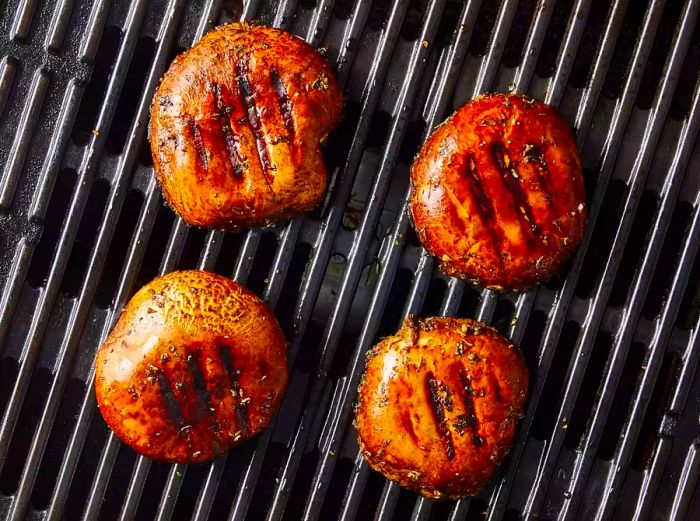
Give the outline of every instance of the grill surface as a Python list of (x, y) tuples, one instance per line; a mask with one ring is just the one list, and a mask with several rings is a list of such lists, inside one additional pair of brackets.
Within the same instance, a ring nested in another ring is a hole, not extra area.
[[(217, 0), (134, 0), (130, 2), (9, 0), (0, 12), (0, 255), (0, 350), (0, 513), (9, 519), (227, 519), (519, 519), (700, 519), (700, 494), (695, 492), (700, 470), (700, 379), (695, 379), (700, 349), (700, 175), (700, 81), (700, 1), (450, 1), (250, 0), (242, 6)], [(165, 207), (153, 178), (145, 129), (151, 96), (169, 61), (218, 22), (241, 18), (283, 27), (326, 49), (346, 93), (345, 117), (324, 150), (332, 184), (323, 206), (309, 215), (268, 228), (234, 234), (188, 228)], [(92, 362), (96, 351), (133, 291), (159, 273), (194, 267), (210, 269), (247, 284), (275, 309), (290, 341), (291, 382), (279, 415), (267, 431), (214, 463), (192, 466), (163, 464), (137, 456), (107, 430), (94, 404)], [(408, 168), (424, 137), (450, 112), (476, 94), (491, 90), (526, 92), (559, 107), (576, 132), (588, 187), (590, 221), (585, 241), (564, 272), (553, 281), (525, 293), (498, 295), (442, 276), (416, 241), (406, 214)], [(532, 392), (514, 449), (485, 493), (470, 501), (436, 503), (419, 498), (370, 472), (359, 456), (350, 413), (366, 350), (380, 337), (394, 331), (408, 313), (471, 316), (490, 322), (521, 346), (531, 371)]]

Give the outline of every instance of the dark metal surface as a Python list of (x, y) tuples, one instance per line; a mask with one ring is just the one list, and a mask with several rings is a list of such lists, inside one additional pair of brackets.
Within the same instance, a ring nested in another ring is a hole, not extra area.
[[(55, 1), (11, 0), (0, 5), (0, 360), (0, 515), (9, 519), (521, 519), (700, 519), (700, 379), (695, 378), (700, 352), (700, 146), (700, 42), (700, 1), (609, 1), (299, 0), (231, 2), (212, 0)], [(187, 228), (165, 205), (152, 175), (146, 132), (151, 95), (171, 59), (217, 23), (243, 18), (282, 27), (325, 49), (346, 92), (345, 116), (324, 149), (331, 182), (321, 208), (291, 221), (236, 234)], [(290, 341), (291, 381), (279, 413), (265, 433), (212, 463), (193, 466), (163, 464), (137, 456), (107, 429), (94, 405), (92, 360), (132, 292), (159, 273), (195, 267), (213, 270), (247, 284), (273, 307)], [(443, 276), (415, 239), (406, 214), (408, 168), (423, 139), (452, 111), (478, 93), (491, 90), (526, 92), (558, 107), (577, 133), (588, 189), (590, 222), (583, 244), (564, 271), (552, 281), (521, 294), (494, 294)], [(406, 314), (471, 316), (490, 322), (520, 345), (531, 371), (532, 391), (513, 451), (481, 497), (457, 502), (431, 502), (401, 489), (368, 469), (359, 455), (350, 417), (365, 351), (382, 336), (393, 332)]]

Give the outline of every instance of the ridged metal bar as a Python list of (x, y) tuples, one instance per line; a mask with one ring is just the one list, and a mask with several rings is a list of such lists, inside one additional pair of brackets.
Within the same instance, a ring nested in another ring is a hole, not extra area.
[(686, 515), (694, 496), (694, 491), (700, 475), (700, 448), (697, 441), (689, 446), (683, 466), (683, 471), (678, 484), (670, 512), (669, 519), (674, 521), (686, 519)]
[(550, 82), (544, 100), (546, 104), (558, 105), (563, 95), (569, 75), (582, 39), (583, 33), (587, 20), (592, 1), (590, 0), (578, 0), (572, 11), (563, 42), (563, 44), (557, 56), (555, 72)]
[(61, 0), (55, 7), (47, 34), (45, 39), (44, 46), (47, 51), (56, 51), (61, 48), (65, 32), (71, 13), (71, 9), (73, 5), (73, 0)]
[(17, 67), (15, 61), (8, 56), (5, 56), (0, 64), (0, 117), (3, 114), (7, 99), (14, 80)]
[(11, 40), (27, 38), (29, 30), (37, 5), (37, 0), (21, 0), (17, 9), (12, 25), (9, 36)]
[[(697, 16), (698, 4), (691, 1), (686, 4), (684, 16), (659, 91), (655, 105), (650, 114), (640, 150), (631, 173), (629, 191), (624, 203), (623, 218), (617, 229), (614, 241), (602, 275), (596, 287), (594, 300), (584, 321), (580, 336), (572, 358), (573, 362), (568, 371), (564, 395), (560, 402), (555, 429), (551, 436), (525, 507), (526, 516), (536, 515), (540, 509), (564, 439), (565, 429), (558, 428), (570, 418), (583, 378), (603, 314), (632, 224), (643, 188), (645, 179), (660, 135), (689, 43), (689, 37), (693, 32)], [(614, 394), (614, 387), (610, 392)]]
[(331, 16), (334, 0), (318, 0), (318, 4), (314, 9), (312, 19), (304, 39), (310, 44), (315, 47), (319, 46), (325, 33), (324, 29), (325, 29)]
[(603, 35), (599, 52), (594, 63), (588, 84), (584, 90), (574, 124), (577, 138), (577, 146), (581, 149), (588, 132), (599, 95), (602, 89), (613, 54), (624, 20), (629, 0), (614, 0), (610, 10), (610, 15)]
[[(693, 200), (693, 212), (681, 253), (679, 262), (668, 295), (670, 296), (666, 302), (658, 319), (652, 340), (649, 345), (646, 361), (636, 392), (631, 410), (621, 434), (621, 441), (610, 468), (604, 480), (604, 486), (600, 494), (609, 500), (600, 504), (595, 515), (595, 520), (612, 519), (622, 483), (626, 473), (622, 471), (628, 467), (648, 404), (658, 375), (673, 327), (674, 318), (677, 314), (681, 301), (700, 243), (700, 191)], [(696, 324), (696, 333), (700, 324)], [(686, 359), (686, 363), (692, 362)]]
[(492, 83), (498, 68), (518, 6), (518, 0), (504, 0), (500, 7), (490, 43), (486, 56), (482, 59), (471, 98), (472, 99), (489, 89)]
[[(153, 224), (153, 219), (160, 201), (160, 194), (156, 189), (156, 179), (151, 179), (147, 197), (144, 204), (144, 209), (136, 229), (135, 236), (128, 254), (121, 276), (110, 319), (106, 320), (100, 336), (101, 340), (105, 338), (117, 317), (117, 310), (121, 310), (130, 296)], [(61, 518), (67, 495), (92, 418), (96, 410), (94, 393), (90, 391), (85, 394), (75, 425), (67, 446), (46, 515), (46, 520), (56, 520)], [(87, 378), (87, 388), (91, 390), (94, 384), (94, 367)]]
[[(510, 456), (510, 460), (502, 477), (496, 484), (489, 502), (490, 506), (488, 520), (496, 519), (503, 515), (506, 503), (534, 418), (534, 414), (542, 392), (547, 373), (551, 364), (561, 330), (591, 236), (612, 171), (623, 133), (629, 119), (641, 77), (639, 73), (628, 75), (621, 99), (618, 103), (608, 130), (601, 162), (600, 173), (589, 211), (589, 224), (581, 244), (574, 258), (567, 278), (555, 301), (543, 336), (537, 370), (531, 382), (530, 396), (525, 416), (521, 422), (518, 435)], [(642, 34), (636, 45), (630, 71), (639, 71), (646, 62), (663, 7), (663, 3), (653, 3), (647, 11)], [(601, 48), (601, 52), (612, 52), (617, 35), (607, 30)], [(581, 103), (593, 107), (601, 91), (591, 91), (589, 98), (581, 99)], [(602, 81), (598, 83), (593, 75), (589, 89), (594, 85), (598, 88), (602, 88)], [(605, 64), (610, 61), (599, 56), (596, 61), (597, 64)]]
[[(41, 348), (41, 342), (55, 298), (58, 292), (87, 199), (96, 163), (95, 159), (104, 145), (104, 137), (94, 135), (80, 169), (80, 182), (71, 202), (71, 208), (64, 224), (46, 285), (40, 296), (23, 349), (23, 354), (15, 385), (0, 426), (0, 465), (4, 464), (12, 435), (27, 389), (33, 369)], [(130, 12), (133, 28), (126, 36), (107, 90), (107, 100), (98, 117), (98, 128), (105, 128), (109, 126), (130, 58), (134, 48), (142, 15), (145, 7), (145, 2), (135, 2)]]
[(81, 60), (88, 62), (93, 62), (101, 38), (106, 21), (109, 7), (109, 0), (95, 0), (90, 13), (83, 39), (80, 46), (78, 54)]
[(537, 5), (535, 15), (529, 31), (520, 64), (517, 69), (513, 83), (514, 90), (518, 92), (526, 91), (535, 68), (541, 47), (545, 37), (547, 28), (554, 10), (555, 2), (542, 2)]
[(11, 154), (6, 163), (0, 181), (0, 209), (8, 210), (12, 203), (16, 186), (19, 180), (29, 148), (50, 83), (49, 74), (43, 69), (38, 69), (35, 73), (27, 96), (18, 127), (11, 149)]
[(652, 232), (647, 241), (647, 247), (640, 268), (635, 277), (636, 283), (631, 290), (629, 303), (625, 308), (606, 369), (600, 384), (600, 392), (593, 408), (592, 419), (585, 433), (575, 462), (568, 489), (572, 497), (563, 505), (561, 513), (565, 519), (574, 515), (603, 432), (627, 355), (652, 278), (680, 190), (681, 184), (700, 125), (700, 82), (696, 89), (694, 102), (681, 134), (672, 164), (664, 185), (665, 189), (660, 200), (659, 212), (652, 227)]
[(644, 478), (638, 494), (636, 507), (632, 517), (633, 521), (641, 521), (647, 519), (648, 514), (655, 497), (655, 492), (660, 482), (666, 462), (669, 456), (671, 448), (671, 441), (662, 438), (656, 446), (650, 468), (645, 470), (644, 474)]

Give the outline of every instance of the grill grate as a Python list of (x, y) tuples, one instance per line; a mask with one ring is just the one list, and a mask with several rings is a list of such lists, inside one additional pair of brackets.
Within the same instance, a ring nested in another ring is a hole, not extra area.
[[(518, 519), (626, 519), (700, 519), (699, 379), (695, 378), (700, 350), (700, 193), (698, 132), (700, 124), (700, 1), (561, 0), (557, 2), (453, 0), (301, 0), (226, 2), (219, 0), (134, 0), (130, 2), (9, 0), (0, 13), (0, 252), (6, 261), (0, 265), (0, 514), (10, 519), (226, 519)], [(290, 221), (237, 234), (190, 229), (165, 206), (153, 177), (146, 132), (151, 95), (170, 60), (218, 22), (250, 18), (290, 30), (328, 53), (346, 93), (345, 118), (326, 144), (325, 157), (331, 177), (329, 195), (318, 210)], [(96, 410), (93, 392), (93, 355), (135, 289), (159, 273), (190, 267), (210, 269), (250, 285), (276, 312), (290, 341), (291, 385), (272, 427), (220, 460), (197, 466), (170, 465), (138, 457), (107, 429)], [(563, 274), (523, 294), (494, 294), (441, 275), (410, 229), (406, 210), (408, 168), (423, 139), (445, 116), (474, 95), (489, 90), (527, 92), (559, 107), (576, 132), (588, 185), (590, 222), (583, 244)], [(491, 323), (521, 345), (531, 372), (532, 392), (514, 449), (486, 492), (470, 501), (432, 503), (371, 473), (360, 457), (349, 420), (365, 352), (380, 336), (393, 332), (405, 314), (473, 316)]]

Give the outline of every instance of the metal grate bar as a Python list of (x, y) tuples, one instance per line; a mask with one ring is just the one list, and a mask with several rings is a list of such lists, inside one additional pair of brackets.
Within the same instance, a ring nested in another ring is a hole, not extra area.
[(143, 458), (139, 458), (137, 462), (129, 484), (123, 506), (119, 516), (119, 521), (126, 521), (134, 519), (136, 512), (143, 490), (147, 474), (150, 467), (150, 460)]
[(640, 521), (647, 518), (647, 514), (651, 507), (667, 460), (671, 449), (671, 441), (662, 438), (657, 445), (650, 468), (644, 472), (644, 480), (640, 488), (638, 496), (637, 503), (633, 516), (633, 521)]
[(37, 0), (21, 0), (16, 13), (9, 36), (11, 40), (19, 39), (23, 39), (27, 37), (36, 6)]
[(487, 53), (481, 63), (471, 98), (474, 98), (488, 89), (492, 83), (502, 56), (511, 26), (517, 10), (518, 0), (505, 0), (501, 5), (493, 32), (489, 48)]
[[(94, 386), (94, 368), (91, 368), (86, 387), (87, 391), (84, 397), (77, 420), (69, 441), (47, 511), (46, 519), (52, 519), (56, 520), (61, 518), (67, 495), (92, 418), (96, 410), (94, 393), (89, 391)], [(112, 311), (101, 332), (100, 339), (106, 338), (108, 332), (130, 295), (138, 272), (138, 266), (145, 250), (146, 244), (152, 228), (153, 222), (151, 218), (160, 202), (160, 193), (155, 190), (156, 180), (152, 178), (149, 184), (149, 195), (146, 200), (143, 213), (137, 226), (137, 230), (125, 264)]]
[(680, 30), (676, 37), (673, 50), (655, 104), (648, 121), (641, 147), (631, 174), (631, 185), (624, 205), (623, 218), (619, 226), (602, 276), (599, 280), (595, 293), (595, 298), (586, 317), (573, 357), (574, 362), (569, 368), (565, 391), (557, 416), (556, 427), (547, 445), (544, 459), (541, 464), (525, 508), (527, 515), (536, 514), (541, 507), (547, 487), (564, 440), (565, 429), (559, 427), (567, 424), (567, 418), (571, 418), (571, 413), (580, 388), (602, 317), (622, 255), (632, 224), (633, 217), (636, 212), (647, 171), (667, 113), (680, 70), (683, 64), (688, 45), (686, 37), (692, 34), (697, 16), (698, 4), (691, 1), (686, 4), (686, 8)]
[[(649, 346), (646, 362), (633, 404), (631, 413), (621, 435), (622, 441), (604, 481), (605, 485), (602, 494), (610, 500), (600, 505), (596, 513), (596, 519), (610, 519), (614, 512), (615, 504), (625, 473), (615, 471), (619, 468), (624, 470), (628, 467), (639, 432), (661, 365), (666, 346), (673, 327), (673, 319), (677, 314), (682, 296), (682, 289), (686, 286), (700, 243), (700, 193), (697, 193), (694, 200), (692, 221), (687, 233), (680, 259), (669, 293), (670, 297), (665, 303), (661, 314), (656, 323), (653, 339)], [(684, 365), (697, 362), (697, 351), (695, 351), (695, 359), (686, 360)], [(700, 323), (696, 323), (693, 334), (697, 337)]]
[[(630, 115), (641, 77), (641, 74), (630, 74), (627, 78), (621, 101), (617, 105), (608, 132), (599, 176), (589, 211), (589, 224), (585, 235), (574, 259), (566, 280), (556, 299), (546, 327), (538, 359), (538, 366), (535, 380), (531, 386), (529, 401), (525, 417), (521, 422), (516, 442), (510, 454), (510, 462), (502, 479), (498, 482), (490, 499), (491, 513), (489, 519), (502, 515), (528, 435), (534, 419), (534, 414), (543, 390), (545, 380), (551, 364), (561, 330), (583, 261), (597, 217), (599, 213), (622, 135)], [(641, 70), (646, 62), (663, 7), (662, 3), (654, 2), (647, 11), (642, 34), (636, 46), (630, 71)], [(582, 103), (590, 103), (594, 105), (599, 92), (582, 98)], [(612, 45), (602, 47), (601, 51), (612, 51)], [(596, 63), (605, 63), (609, 61), (599, 58)], [(591, 77), (591, 86), (595, 84), (595, 78)], [(602, 88), (602, 81), (595, 85)]]
[(592, 420), (584, 436), (582, 445), (578, 453), (568, 489), (572, 498), (563, 506), (562, 513), (566, 516), (575, 513), (583, 486), (591, 467), (609, 412), (633, 336), (661, 250), (690, 156), (691, 151), (700, 127), (700, 83), (698, 83), (693, 106), (682, 131), (673, 162), (664, 186), (668, 188), (663, 193), (659, 207), (659, 213), (652, 228), (652, 233), (648, 240), (648, 245), (640, 268), (636, 275), (637, 284), (632, 288), (629, 303), (624, 312), (614, 345), (611, 351), (611, 360), (601, 381), (601, 391), (594, 407)]
[(697, 443), (690, 444), (683, 466), (683, 473), (680, 478), (679, 486), (674, 498), (669, 518), (673, 520), (686, 518), (686, 514), (694, 497), (694, 492), (696, 484), (700, 475), (700, 448)]
[[(19, 373), (0, 427), (0, 466), (4, 463), (17, 419), (41, 345), (41, 341), (58, 291), (86, 201), (91, 179), (96, 165), (94, 159), (98, 154), (91, 155), (90, 152), (98, 152), (104, 144), (104, 138), (93, 136), (88, 154), (84, 159), (81, 171), (82, 182), (79, 186), (71, 203), (71, 210), (67, 218), (56, 252), (56, 260), (52, 265), (46, 285), (41, 294), (36, 313), (33, 315), (29, 333), (25, 341)], [(98, 128), (108, 127), (123, 80), (124, 73), (118, 75), (118, 71), (125, 71), (133, 51), (140, 18), (143, 13), (143, 3), (135, 3), (130, 13), (134, 21), (134, 29), (127, 33), (118, 61), (115, 67), (115, 73), (108, 88), (107, 99), (98, 119)]]
[[(615, 0), (611, 8), (609, 18), (602, 38), (600, 51), (597, 55), (587, 86), (584, 91), (574, 124), (578, 148), (582, 149), (592, 120), (595, 107), (602, 89), (618, 38), (622, 27), (628, 4), (628, 0)], [(658, 3), (654, 12), (655, 16), (659, 18), (663, 7), (663, 3)], [(637, 61), (637, 65), (645, 63), (648, 56), (648, 51), (640, 57), (644, 58)], [(639, 57), (639, 52), (634, 54)]]
[[(527, 39), (522, 56), (522, 61), (516, 72), (512, 85), (514, 91), (521, 92), (526, 90), (529, 84), (536, 65), (547, 28), (554, 10), (555, 3), (542, 2), (537, 6), (535, 16), (529, 30)], [(583, 19), (580, 24), (585, 26), (585, 19)]]
[(56, 51), (61, 48), (71, 12), (72, 2), (71, 0), (63, 0), (58, 4), (56, 6), (52, 18), (49, 30), (48, 30), (44, 45), (47, 51)]
[(9, 57), (4, 57), (0, 66), (0, 116), (3, 113), (8, 95), (13, 82), (17, 67), (13, 60)]
[[(574, 7), (570, 18), (564, 38), (564, 42), (557, 57), (555, 72), (548, 86), (547, 92), (544, 99), (545, 103), (555, 105), (559, 105), (564, 92), (569, 75), (583, 36), (583, 32), (587, 21), (592, 1), (590, 0), (579, 0)], [(521, 89), (516, 85), (517, 90)]]
[(80, 60), (92, 62), (96, 54), (106, 21), (109, 7), (109, 0), (96, 0), (92, 7), (86, 28), (84, 38), (81, 43), (79, 54)]
[(50, 83), (47, 71), (38, 68), (34, 75), (30, 91), (25, 104), (22, 117), (11, 148), (11, 154), (6, 163), (0, 183), (0, 209), (8, 210), (11, 206), (17, 184), (28, 152), (31, 139), (38, 121), (40, 112)]

